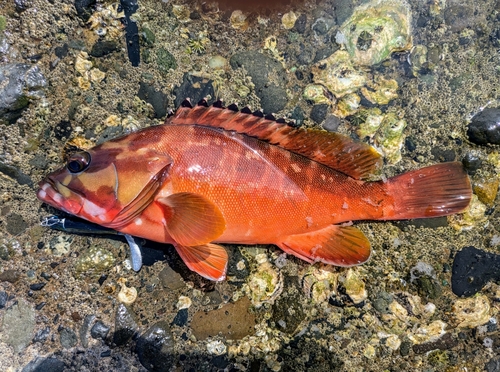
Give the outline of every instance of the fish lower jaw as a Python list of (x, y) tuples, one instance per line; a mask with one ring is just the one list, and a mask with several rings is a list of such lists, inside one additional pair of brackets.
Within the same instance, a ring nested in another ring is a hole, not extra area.
[(72, 202), (66, 199), (49, 183), (40, 184), (40, 188), (37, 192), (37, 198), (43, 202), (52, 206), (57, 209), (59, 209), (70, 214), (77, 215), (81, 209), (81, 205), (77, 203)]

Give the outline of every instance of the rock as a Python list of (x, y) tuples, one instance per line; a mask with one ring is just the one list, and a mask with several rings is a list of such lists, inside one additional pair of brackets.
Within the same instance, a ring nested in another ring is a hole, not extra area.
[(77, 275), (89, 275), (100, 276), (103, 272), (107, 270), (113, 266), (115, 262), (115, 258), (111, 252), (102, 247), (97, 245), (90, 246), (90, 248), (80, 255), (75, 265), (75, 270)]
[(54, 357), (46, 358), (38, 357), (28, 363), (22, 370), (22, 372), (63, 372), (66, 370), (66, 366), (64, 362)]
[(159, 278), (164, 288), (173, 291), (178, 290), (184, 288), (186, 284), (182, 279), (181, 275), (175, 271), (169, 266), (166, 266), (159, 274)]
[(169, 51), (164, 48), (159, 48), (156, 54), (157, 58), (157, 63), (159, 71), (160, 71), (166, 74), (168, 73), (170, 69), (177, 69), (177, 62), (175, 58)]
[[(96, 145), (98, 145), (108, 141), (114, 138), (116, 138), (124, 134), (124, 130), (123, 126), (119, 125), (117, 126), (109, 126), (104, 129), (100, 134), (96, 142)], [(93, 133), (92, 135), (89, 137), (93, 137)]]
[(136, 352), (142, 365), (149, 371), (169, 371), (175, 365), (176, 357), (175, 358), (174, 342), (168, 323), (165, 321), (159, 321), (149, 328), (138, 340), (136, 346)]
[(447, 350), (452, 348), (458, 345), (458, 341), (449, 333), (445, 333), (444, 335), (435, 341), (419, 344), (413, 345), (413, 351), (417, 354), (423, 354), (436, 349), (443, 350)]
[(452, 149), (445, 149), (437, 147), (435, 147), (431, 149), (431, 153), (434, 157), (434, 159), (438, 162), (450, 162), (455, 161), (456, 155), (455, 151)]
[(195, 337), (200, 340), (219, 335), (228, 339), (238, 340), (248, 335), (254, 334), (255, 319), (255, 315), (248, 311), (251, 305), (250, 301), (247, 297), (243, 297), (237, 301), (224, 305), (222, 308), (210, 311), (199, 311), (193, 315), (191, 323), (191, 328)]
[(186, 325), (188, 318), (188, 309), (186, 308), (182, 308), (184, 309), (179, 310), (172, 322), (172, 325), (176, 325), (177, 326), (182, 327), (185, 325)]
[(114, 52), (120, 50), (120, 48), (118, 44), (114, 41), (110, 40), (98, 40), (92, 47), (91, 52), (90, 50), (90, 55), (97, 58), (105, 56)]
[(314, 105), (310, 113), (310, 118), (315, 122), (318, 124), (322, 123), (325, 119), (329, 109), (329, 105), (325, 104), (317, 104), (319, 105)]
[(17, 214), (13, 213), (13, 214), (8, 215), (6, 219), (6, 229), (10, 234), (15, 236), (18, 235), (22, 234), (26, 229), (27, 228), (27, 224), (21, 216)]
[[(31, 187), (33, 186), (33, 182), (29, 176), (25, 174), (18, 168), (17, 167), (0, 162), (0, 172), (15, 180), (21, 185), (27, 185)], [(0, 122), (1, 120), (1, 114), (0, 116)], [(0, 100), (1, 102), (1, 97)]]
[(12, 123), (21, 116), (21, 112), (27, 107), (31, 99), (40, 97), (44, 94), (42, 90), (47, 84), (45, 78), (37, 65), (20, 64), (12, 64), (0, 65), (0, 122)]
[(14, 0), (14, 3), (16, 11), (20, 13), (28, 9), (31, 5), (31, 0)]
[(54, 135), (58, 140), (64, 141), (68, 140), (70, 136), (73, 131), (73, 129), (70, 121), (65, 120), (61, 120), (60, 122), (55, 125), (54, 125), (53, 129)]
[(304, 112), (300, 106), (296, 106), (292, 112), (291, 113), (289, 118), (293, 120), (293, 124), (290, 124), (295, 127), (299, 127), (303, 124), (305, 117), (305, 116)]
[(295, 31), (299, 33), (299, 34), (303, 34), (306, 30), (307, 22), (307, 18), (306, 14), (301, 14), (297, 19), (294, 26), (293, 31)]
[(208, 105), (209, 104), (213, 103), (215, 99), (215, 95), (213, 86), (211, 80), (205, 78), (199, 77), (186, 73), (183, 77), (183, 81), (180, 86), (174, 89), (174, 93), (176, 97), (175, 102), (175, 106), (179, 107), (183, 101), (187, 98), (191, 99), (192, 104), (196, 104), (203, 99), (207, 97), (213, 97), (208, 101)]
[(22, 351), (29, 343), (31, 341), (35, 325), (35, 311), (31, 305), (23, 299), (20, 299), (18, 303), (15, 304), (4, 312), (1, 330), (3, 334), (3, 341), (12, 346), (15, 352), (18, 353)]
[(33, 339), (33, 342), (38, 342), (42, 343), (45, 342), (48, 337), (50, 333), (50, 327), (46, 327), (37, 331)]
[(446, 24), (452, 32), (458, 33), (467, 27), (472, 26), (474, 18), (474, 11), (473, 6), (462, 5), (456, 4), (451, 5), (444, 8), (444, 19)]
[(244, 67), (255, 86), (255, 94), (260, 98), (262, 108), (265, 113), (274, 113), (283, 109), (287, 102), (286, 89), (285, 91), (286, 81), (286, 72), (281, 63), (270, 57), (255, 51), (247, 51), (234, 54), (230, 59), (230, 64), (233, 69)]
[(286, 91), (284, 88), (277, 86), (273, 84), (269, 84), (269, 85), (261, 90), (256, 92), (257, 95), (260, 99), (263, 112), (268, 113), (275, 113), (283, 109), (288, 101)]
[(498, 255), (480, 250), (472, 246), (464, 248), (455, 255), (452, 270), (451, 284), (453, 293), (459, 296), (469, 297), (480, 291), (485, 284), (491, 280), (500, 281), (500, 255)]
[(135, 314), (130, 307), (123, 304), (119, 304), (116, 311), (115, 318), (115, 331), (113, 337), (113, 342), (116, 346), (120, 346), (126, 344), (138, 330), (138, 327)]
[(492, 357), (486, 364), (484, 370), (487, 372), (500, 372), (500, 357)]
[(484, 204), (491, 207), (496, 199), (500, 181), (498, 178), (486, 178), (482, 177), (475, 182), (474, 183), (473, 191), (477, 196), (479, 200)]
[(105, 340), (109, 332), (110, 328), (100, 321), (97, 321), (91, 329), (91, 336), (95, 339), (100, 339)]
[(140, 33), (141, 39), (145, 46), (147, 46), (152, 47), (155, 42), (156, 38), (154, 33), (148, 28), (143, 26)]
[(156, 118), (162, 118), (166, 116), (169, 102), (168, 101), (167, 95), (160, 90), (158, 90), (152, 85), (148, 84), (144, 82), (140, 82), (139, 92), (138, 90), (137, 96), (144, 101), (151, 104), (153, 107)]
[(29, 288), (30, 288), (30, 290), (34, 291), (38, 291), (44, 288), (46, 284), (47, 283), (40, 282), (42, 283), (37, 283), (31, 284)]
[(3, 309), (6, 305), (8, 298), (8, 296), (7, 292), (3, 291), (0, 291), (0, 309)]
[(77, 342), (78, 342), (78, 338), (76, 334), (72, 329), (68, 328), (62, 328), (59, 332), (61, 346), (66, 349), (72, 348), (72, 347), (76, 346)]
[(382, 314), (386, 314), (390, 312), (389, 307), (394, 298), (392, 294), (382, 291), (377, 296), (373, 301), (373, 306), (376, 310)]
[(67, 55), (69, 51), (69, 45), (66, 43), (65, 42), (62, 46), (58, 46), (54, 49), (54, 53), (57, 57), (61, 59), (67, 56)]
[(94, 10), (94, 6), (96, 5), (96, 0), (75, 0), (74, 2), (75, 8), (79, 17), (84, 21), (87, 22), (92, 14)]
[[(294, 334), (301, 322), (305, 319), (306, 315), (305, 311), (301, 302), (301, 296), (302, 290), (300, 287), (299, 282), (297, 277), (285, 277), (285, 281), (284, 286), (288, 291), (282, 293), (277, 299), (272, 307), (273, 310), (271, 320), (277, 325), (276, 328), (285, 333)], [(291, 287), (295, 287), (295, 290), (289, 290)]]
[(462, 163), (464, 167), (468, 174), (473, 175), (482, 165), (482, 159), (478, 156), (475, 154), (471, 153), (467, 153), (462, 160)]
[(89, 346), (88, 337), (89, 328), (94, 321), (96, 317), (96, 316), (92, 314), (89, 314), (85, 316), (83, 323), (79, 331), (80, 341), (83, 347), (87, 348)]
[(467, 134), (470, 141), (478, 145), (500, 145), (500, 108), (486, 108), (474, 116), (468, 126)]
[(20, 273), (15, 270), (9, 269), (11, 270), (5, 270), (4, 272), (0, 273), (0, 282), (4, 281), (12, 283), (14, 283), (18, 281), (20, 277)]
[(341, 123), (341, 119), (334, 115), (328, 115), (325, 120), (325, 121), (322, 126), (324, 129), (330, 132), (336, 132), (338, 129)]
[(336, 23), (334, 19), (330, 17), (321, 17), (317, 19), (316, 19), (312, 25), (311, 28), (316, 35), (325, 35), (335, 24)]
[(31, 159), (30, 158), (29, 164), (35, 168), (41, 170), (46, 170), (48, 166), (49, 163), (45, 155), (41, 154), (41, 155), (36, 154), (38, 155), (36, 156)]

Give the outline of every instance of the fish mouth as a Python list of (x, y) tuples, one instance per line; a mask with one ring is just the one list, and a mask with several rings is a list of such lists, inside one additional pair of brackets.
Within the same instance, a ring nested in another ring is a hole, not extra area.
[[(79, 213), (83, 205), (83, 199), (82, 197), (59, 182), (50, 178), (46, 178), (38, 183), (39, 188), (37, 192), (37, 198), (47, 204), (71, 214), (76, 215)], [(66, 198), (61, 192), (61, 191), (70, 196)]]

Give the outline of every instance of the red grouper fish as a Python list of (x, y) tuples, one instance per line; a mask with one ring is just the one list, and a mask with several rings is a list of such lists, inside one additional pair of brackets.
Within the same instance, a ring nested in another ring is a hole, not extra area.
[(362, 264), (369, 259), (371, 251), (370, 243), (363, 233), (349, 222), (357, 220), (392, 220), (444, 216), (463, 211), (471, 200), (471, 186), (467, 175), (459, 162), (443, 163), (416, 170), (383, 181), (369, 182), (363, 180), (381, 168), (382, 158), (373, 148), (336, 133), (292, 127), (245, 109), (240, 111), (215, 105), (200, 104), (193, 107), (186, 102), (164, 124), (143, 129), (72, 155), (64, 167), (50, 174), (39, 183), (38, 198), (54, 207), (87, 220), (123, 233), (173, 245), (188, 267), (208, 279), (219, 281), (225, 278), (228, 259), (227, 251), (217, 243), (256, 244), (275, 244), (284, 251), (311, 263), (320, 262), (345, 267)]

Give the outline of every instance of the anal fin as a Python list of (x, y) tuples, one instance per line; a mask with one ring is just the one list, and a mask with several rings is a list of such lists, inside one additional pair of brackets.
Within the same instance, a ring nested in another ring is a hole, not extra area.
[(211, 243), (194, 246), (185, 246), (178, 244), (174, 244), (174, 246), (184, 262), (189, 269), (197, 273), (207, 279), (214, 281), (221, 281), (225, 279), (228, 260), (227, 252), (225, 248), (219, 245)]
[(370, 258), (371, 252), (371, 247), (368, 240), (362, 231), (352, 226), (331, 225), (324, 228), (313, 232), (288, 236), (282, 242), (276, 243), (280, 248), (286, 252), (311, 263), (320, 262), (337, 266), (347, 267), (361, 264), (365, 262)]

